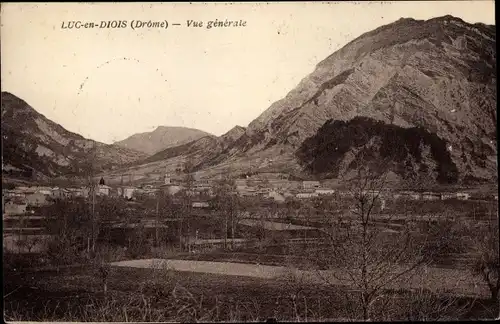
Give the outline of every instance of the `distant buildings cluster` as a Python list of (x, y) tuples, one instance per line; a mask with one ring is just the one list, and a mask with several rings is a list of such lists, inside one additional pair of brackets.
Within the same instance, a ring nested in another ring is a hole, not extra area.
[(52, 187), (36, 186), (28, 187), (23, 186), (13, 189), (6, 189), (2, 190), (2, 209), (5, 214), (25, 214), (28, 207), (40, 207), (49, 204), (51, 200), (60, 199), (64, 199), (72, 197), (84, 197), (88, 195), (88, 191), (84, 188), (66, 188)]
[[(101, 196), (121, 197), (128, 200), (132, 200), (142, 195), (156, 197), (159, 192), (169, 195), (174, 195), (182, 191), (194, 198), (193, 208), (208, 208), (208, 200), (215, 195), (217, 183), (213, 181), (202, 179), (192, 180), (188, 185), (182, 177), (171, 177), (166, 173), (162, 182), (144, 184), (140, 186), (122, 185), (110, 186), (105, 184), (103, 178), (95, 188), (96, 195)], [(352, 193), (345, 191), (336, 191), (320, 181), (294, 181), (286, 179), (248, 179), (236, 179), (232, 188), (234, 194), (244, 197), (252, 196), (280, 203), (288, 198), (309, 199), (337, 194), (341, 197), (352, 197)], [(72, 188), (46, 187), (37, 186), (35, 187), (19, 187), (9, 190), (3, 190), (2, 201), (4, 213), (9, 214), (18, 214), (25, 213), (28, 206), (42, 206), (48, 204), (51, 200), (81, 197), (86, 198), (93, 193), (88, 187)], [(470, 199), (470, 194), (462, 192), (427, 192), (405, 191), (372, 191), (367, 193), (377, 196), (384, 200), (388, 199), (397, 200), (444, 200), (451, 199), (466, 200)], [(494, 199), (498, 200), (498, 195), (494, 195)]]

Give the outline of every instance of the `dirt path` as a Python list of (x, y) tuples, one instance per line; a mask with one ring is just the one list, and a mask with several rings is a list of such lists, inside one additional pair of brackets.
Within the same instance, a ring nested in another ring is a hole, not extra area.
[[(346, 283), (338, 279), (346, 276), (339, 270), (317, 271), (298, 270), (285, 267), (227, 262), (221, 262), (186, 260), (146, 259), (138, 260), (122, 261), (112, 263), (112, 266), (142, 268), (163, 268), (172, 270), (233, 276), (243, 276), (267, 279), (288, 280), (319, 284), (342, 285)], [(412, 278), (403, 277), (388, 287), (395, 288), (404, 288), (408, 289), (425, 288), (429, 289), (433, 291), (458, 293), (471, 296), (488, 296), (488, 290), (478, 277), (474, 276), (470, 271), (465, 270), (428, 267), (417, 272)]]
[(170, 269), (176, 271), (183, 271), (224, 275), (244, 276), (251, 277), (270, 279), (276, 278), (285, 272), (286, 268), (282, 267), (250, 264), (241, 263), (219, 262), (204, 261), (184, 260), (149, 259), (148, 259), (136, 260), (115, 262), (111, 264), (115, 266), (141, 268), (160, 268)]

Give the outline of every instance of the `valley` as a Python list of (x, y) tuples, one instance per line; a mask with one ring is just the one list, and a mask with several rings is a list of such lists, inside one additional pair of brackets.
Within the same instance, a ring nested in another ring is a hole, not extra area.
[[(204, 116), (202, 110), (184, 108), (197, 102), (200, 90), (190, 84), (190, 95), (176, 97), (171, 85), (151, 91), (151, 97), (172, 97), (168, 105), (156, 100), (157, 107), (143, 106), (140, 96), (132, 110), (151, 115), (159, 125), (110, 144), (83, 137), (50, 120), (14, 93), (2, 91), (2, 191), (5, 319), (12, 321), (76, 321), (173, 322), (320, 321), (379, 321), (480, 320), (498, 318), (500, 283), (498, 251), (498, 200), (496, 58), (496, 26), (470, 22), (448, 15), (424, 20), (402, 18), (359, 35), (322, 60), (285, 95), (255, 117), (246, 127), (207, 119), (228, 131), (219, 136), (194, 128), (167, 125), (178, 116)], [(191, 30), (212, 29), (209, 33), (243, 31), (247, 20), (236, 20), (227, 29), (225, 20)], [(227, 108), (227, 114), (236, 113), (250, 89), (241, 89)], [(214, 53), (204, 42), (196, 43), (205, 63)], [(186, 69), (176, 81), (194, 78), (199, 71)], [(202, 26), (202, 20), (188, 20), (196, 27)], [(259, 86), (268, 87), (270, 80), (259, 80)], [(230, 90), (220, 90), (221, 103)], [(181, 58), (194, 65), (193, 55)], [(120, 96), (125, 105), (131, 97)]]

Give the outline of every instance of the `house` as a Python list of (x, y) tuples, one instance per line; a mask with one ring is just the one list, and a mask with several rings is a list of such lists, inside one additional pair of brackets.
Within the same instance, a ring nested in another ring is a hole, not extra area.
[(380, 210), (383, 211), (386, 207), (386, 203), (385, 199), (381, 199), (380, 202)]
[(28, 195), (27, 194), (25, 199), (28, 206), (40, 206), (45, 205), (48, 203), (47, 200), (47, 196), (39, 192), (36, 192), (34, 193)]
[(194, 186), (197, 187), (211, 187), (211, 184), (209, 180), (207, 179), (197, 179), (195, 182)]
[(291, 187), (292, 185), (292, 184), (289, 180), (285, 179), (271, 179), (268, 181), (270, 187), (276, 189), (287, 189)]
[(260, 188), (256, 190), (256, 193), (259, 195), (268, 195), (272, 190), (269, 188)]
[(464, 193), (458, 192), (460, 193), (456, 193), (456, 198), (460, 200), (468, 200), (470, 198), (470, 194), (468, 193)]
[(446, 193), (441, 193), (441, 198), (442, 200), (453, 199), (458, 198), (456, 193), (448, 193), (444, 192)]
[(160, 191), (160, 189), (154, 189), (150, 188), (152, 189), (144, 189), (143, 188), (142, 193), (151, 197), (155, 197), (156, 196), (158, 191)]
[(319, 195), (331, 195), (335, 193), (335, 190), (327, 188), (318, 188), (314, 191)]
[(51, 197), (55, 198), (56, 199), (62, 199), (66, 198), (67, 192), (67, 191), (61, 188), (57, 187), (53, 188), (52, 187), (51, 193)]
[(419, 193), (412, 193), (407, 196), (410, 200), (420, 200), (421, 196)]
[(302, 192), (297, 194), (296, 197), (302, 199), (306, 199), (311, 198), (318, 197), (318, 194), (315, 192)]
[(302, 184), (302, 188), (305, 189), (313, 189), (320, 188), (321, 186), (319, 181), (303, 181)]
[(242, 187), (236, 188), (236, 193), (241, 196), (256, 196), (258, 193), (258, 189), (249, 186), (246, 186)]
[(339, 194), (340, 197), (345, 198), (350, 198), (354, 197), (354, 194), (352, 192), (348, 191), (340, 191)]
[(63, 188), (62, 191), (63, 198), (71, 198), (72, 196), (72, 195), (71, 191), (65, 188)]
[(38, 187), (36, 190), (36, 192), (40, 193), (47, 196), (50, 196), (52, 191), (50, 187)]
[(179, 185), (173, 184), (165, 184), (161, 186), (160, 185), (160, 189), (167, 194), (172, 195), (174, 195), (181, 191), (182, 191), (183, 187)]
[(130, 200), (133, 198), (134, 193), (136, 189), (137, 188), (131, 187), (127, 187), (122, 189), (122, 196), (127, 199)]
[(377, 197), (381, 195), (381, 192), (378, 190), (363, 190), (362, 193), (363, 195), (371, 197)]
[(211, 205), (207, 202), (193, 202), (192, 205), (193, 208), (209, 208), (210, 206)]
[(401, 192), (401, 196), (403, 199), (410, 200), (418, 200), (422, 197), (421, 196), (419, 193), (410, 191), (403, 191), (405, 192)]
[(425, 192), (423, 193), (422, 194), (422, 199), (425, 200), (440, 200), (441, 198), (441, 194), (437, 193), (429, 192)]
[(78, 189), (81, 191), (82, 194), (82, 197), (86, 198), (89, 197), (90, 191), (91, 190), (87, 187), (82, 187)]
[(69, 192), (69, 196), (74, 198), (77, 197), (84, 197), (84, 194), (83, 189), (79, 188), (68, 188), (67, 191)]
[(280, 203), (285, 202), (285, 197), (278, 192), (276, 191), (272, 191), (268, 193), (268, 198), (275, 199), (273, 200)]
[(14, 190), (6, 190), (3, 192), (3, 196), (11, 198), (17, 197), (18, 198), (24, 198), (25, 196), (24, 192), (21, 192), (23, 191), (16, 189), (12, 189)]
[(97, 187), (97, 194), (101, 196), (109, 196), (111, 188), (111, 187), (108, 186), (103, 184), (99, 184)]
[(18, 215), (25, 214), (27, 210), (27, 203), (21, 201), (17, 199), (13, 199), (6, 202), (5, 201), (4, 208), (4, 215)]

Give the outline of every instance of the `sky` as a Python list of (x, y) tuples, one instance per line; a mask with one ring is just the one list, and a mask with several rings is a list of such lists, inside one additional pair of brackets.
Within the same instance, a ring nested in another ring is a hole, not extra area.
[[(112, 143), (136, 133), (151, 131), (160, 126), (181, 126), (195, 128), (217, 135), (222, 135), (236, 125), (246, 126), (276, 101), (282, 98), (315, 68), (316, 64), (361, 34), (403, 18), (428, 19), (449, 14), (471, 23), (495, 24), (494, 1), (465, 1), (310, 3), (291, 2), (275, 3), (145, 3), (47, 3), (43, 4), (1, 3), (1, 88), (21, 98), (42, 114), (71, 131), (104, 143)], [(127, 20), (127, 28), (103, 29), (97, 28), (63, 29), (62, 24), (71, 21), (94, 22)], [(169, 25), (166, 29), (129, 28), (132, 21), (167, 21)], [(206, 22), (216, 20), (247, 21), (244, 27), (206, 28)], [(187, 20), (203, 21), (204, 27), (187, 27)]]

